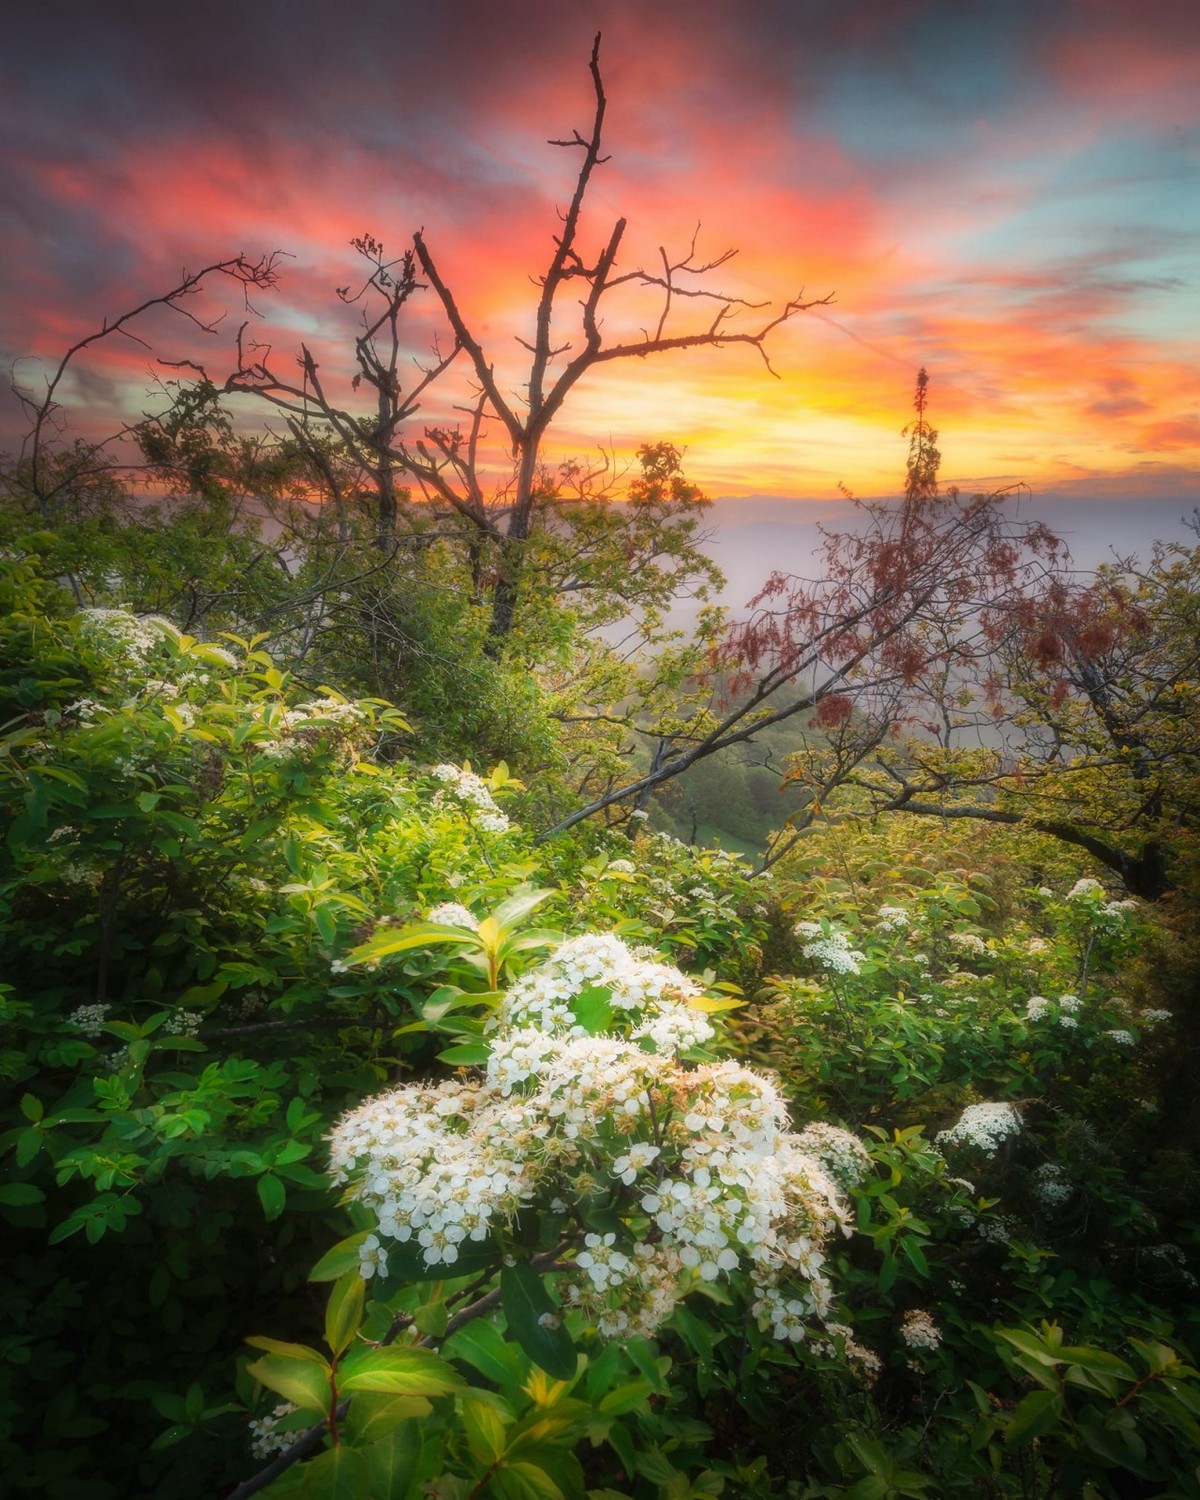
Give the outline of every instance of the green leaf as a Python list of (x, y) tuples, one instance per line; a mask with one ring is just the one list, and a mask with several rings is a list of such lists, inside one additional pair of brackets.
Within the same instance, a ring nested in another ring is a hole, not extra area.
[(15, 1160), (19, 1167), (27, 1166), (37, 1155), (45, 1143), (44, 1131), (34, 1126), (16, 1132)]
[(656, 1394), (663, 1395), (667, 1393), (668, 1388), (665, 1376), (672, 1362), (666, 1356), (657, 1356), (652, 1345), (645, 1338), (631, 1338), (626, 1341), (624, 1348), (626, 1354), (642, 1376), (648, 1381)]
[(922, 1276), (927, 1278), (930, 1273), (927, 1261), (920, 1243), (915, 1239), (905, 1235), (900, 1240), (900, 1246), (913, 1268)]
[(444, 1357), (460, 1361), (469, 1365), (489, 1380), (498, 1385), (520, 1385), (528, 1376), (528, 1363), (519, 1349), (505, 1340), (495, 1324), (483, 1319), (477, 1319), (460, 1328), (442, 1344), (441, 1351)]
[(447, 1327), (449, 1314), (446, 1304), (441, 1301), (433, 1301), (418, 1307), (413, 1314), (413, 1324), (421, 1333), (434, 1340), (439, 1339), (444, 1335)]
[(438, 1054), (438, 1060), (456, 1066), (477, 1066), (485, 1064), (491, 1056), (491, 1045), (481, 1042), (470, 1042), (449, 1047)]
[(493, 1475), (492, 1484), (507, 1500), (564, 1500), (564, 1492), (542, 1467), (527, 1460), (503, 1464)]
[(472, 1454), (481, 1463), (490, 1467), (501, 1457), (506, 1447), (506, 1424), (495, 1403), (487, 1398), (487, 1393), (463, 1393), (458, 1404), (465, 1434)]
[(195, 1429), (191, 1424), (177, 1424), (168, 1428), (158, 1435), (150, 1444), (150, 1452), (161, 1451), (193, 1433)]
[(356, 1450), (342, 1445), (324, 1453), (306, 1465), (300, 1493), (303, 1500), (370, 1500), (371, 1494), (366, 1459)]
[(423, 1443), (417, 1422), (407, 1422), (374, 1441), (361, 1451), (367, 1470), (369, 1490), (372, 1500), (406, 1500), (410, 1494), (419, 1492), (420, 1476), (417, 1472)]
[(387, 1436), (404, 1423), (416, 1432), (415, 1424), (430, 1415), (433, 1409), (428, 1398), (382, 1393), (361, 1392), (356, 1394), (347, 1418), (356, 1445), (361, 1446)]
[(1048, 1348), (1045, 1342), (1034, 1335), (1020, 1330), (998, 1329), (996, 1335), (1020, 1350), (1030, 1358), (1041, 1364), (1053, 1367), (1061, 1362), (1061, 1350), (1057, 1348)]
[(15, 1207), (29, 1206), (44, 1201), (45, 1195), (41, 1189), (31, 1183), (15, 1183), (0, 1186), (0, 1205)]
[(362, 1321), (365, 1297), (365, 1285), (355, 1268), (339, 1278), (331, 1293), (325, 1316), (325, 1339), (334, 1357), (341, 1355), (350, 1345)]
[(608, 1392), (599, 1402), (599, 1410), (606, 1415), (613, 1416), (625, 1415), (645, 1406), (649, 1397), (655, 1389), (647, 1379), (639, 1379), (619, 1386)]
[(1071, 1365), (1099, 1373), (1112, 1375), (1127, 1381), (1136, 1381), (1136, 1373), (1124, 1360), (1106, 1351), (1086, 1346), (1063, 1346), (1057, 1351), (1060, 1358)]
[(571, 1010), (576, 1020), (589, 1035), (595, 1036), (605, 1032), (611, 1028), (614, 1013), (611, 998), (611, 991), (602, 987), (591, 987), (583, 991), (571, 1001)]
[(243, 1341), (251, 1346), (282, 1357), (304, 1361), (318, 1365), (327, 1372), (331, 1369), (329, 1363), (318, 1350), (296, 1343), (277, 1340), (264, 1336), (250, 1336)]
[(268, 1221), (278, 1218), (286, 1204), (286, 1189), (282, 1181), (271, 1173), (260, 1176), (256, 1184), (257, 1193)]
[(357, 1270), (360, 1264), (359, 1250), (372, 1231), (364, 1230), (338, 1242), (320, 1259), (310, 1272), (308, 1279), (314, 1282), (336, 1281), (352, 1269)]
[(844, 1500), (884, 1500), (892, 1493), (887, 1477), (870, 1473), (849, 1489), (842, 1492)]
[(526, 1262), (502, 1268), (500, 1280), (501, 1303), (510, 1331), (531, 1359), (553, 1378), (565, 1380), (573, 1378), (577, 1365), (577, 1355), (570, 1336), (560, 1322), (560, 1310), (551, 1298), (540, 1275)]
[(343, 1366), (339, 1379), (339, 1388), (348, 1394), (354, 1391), (370, 1391), (419, 1396), (438, 1396), (461, 1389), (463, 1380), (444, 1359), (429, 1350), (409, 1347), (388, 1347), (351, 1354)]
[(476, 946), (472, 935), (464, 929), (454, 929), (421, 922), (397, 932), (384, 932), (351, 949), (346, 960), (352, 964), (367, 962), (373, 963), (396, 954), (435, 944), (452, 943), (469, 946)]
[(27, 1092), (20, 1101), (20, 1108), (22, 1113), (31, 1123), (35, 1124), (43, 1118), (44, 1109), (41, 1100)]
[(287, 1359), (275, 1353), (270, 1353), (247, 1366), (248, 1373), (269, 1389), (276, 1392), (302, 1409), (324, 1416), (328, 1412), (331, 1396), (328, 1366), (295, 1359)]
[(518, 892), (501, 903), (490, 915), (501, 928), (511, 928), (554, 894), (553, 890), (543, 889)]
[(1022, 1445), (1049, 1431), (1059, 1419), (1062, 1409), (1061, 1397), (1053, 1391), (1037, 1390), (1024, 1397), (1007, 1423), (1005, 1429), (1005, 1442), (1016, 1445)]
[(389, 1282), (440, 1281), (453, 1277), (479, 1275), (493, 1268), (498, 1258), (498, 1252), (494, 1243), (489, 1241), (476, 1242), (468, 1240), (459, 1243), (457, 1259), (449, 1262), (428, 1263), (425, 1259), (422, 1247), (414, 1240), (387, 1245)]

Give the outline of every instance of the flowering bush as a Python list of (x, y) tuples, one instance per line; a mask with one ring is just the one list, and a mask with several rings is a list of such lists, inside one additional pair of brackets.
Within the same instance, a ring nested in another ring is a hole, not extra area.
[[(454, 1265), (472, 1241), (509, 1255), (518, 1216), (534, 1211), (546, 1246), (584, 1242), (559, 1290), (567, 1306), (580, 1309), (605, 1338), (654, 1334), (692, 1285), (747, 1273), (756, 1317), (779, 1337), (804, 1338), (807, 1322), (829, 1311), (831, 1291), (821, 1272), (828, 1235), (847, 1221), (839, 1187), (820, 1157), (831, 1154), (845, 1175), (862, 1170), (866, 1152), (842, 1131), (789, 1133), (783, 1101), (768, 1080), (727, 1060), (685, 1065), (677, 1058), (713, 1038), (713, 1027), (696, 1005), (700, 989), (672, 967), (634, 953), (612, 935), (585, 935), (566, 941), (551, 959), (515, 981), (494, 1019), (490, 1054), (482, 1078), (403, 1087), (359, 1107), (339, 1122), (331, 1140), (335, 1178), (351, 1180), (351, 1197), (373, 1209), (379, 1232), (363, 1242), (364, 1272), (384, 1271), (393, 1246), (416, 1243), (425, 1266)], [(569, 1205), (591, 1194), (603, 1205), (598, 1218)]]

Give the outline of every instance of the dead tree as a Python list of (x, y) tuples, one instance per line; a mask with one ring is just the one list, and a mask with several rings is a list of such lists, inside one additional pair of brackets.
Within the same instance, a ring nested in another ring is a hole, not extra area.
[[(296, 432), (314, 423), (332, 431), (372, 477), (378, 500), (378, 542), (386, 548), (398, 520), (397, 480), (406, 479), (441, 510), (453, 513), (495, 558), (489, 629), (493, 650), (510, 633), (519, 594), (524, 552), (534, 524), (543, 472), (542, 445), (571, 392), (588, 372), (609, 363), (701, 347), (750, 346), (771, 369), (764, 347), (769, 334), (797, 313), (832, 299), (793, 300), (749, 330), (736, 326), (735, 314), (765, 307), (706, 287), (703, 278), (731, 260), (732, 249), (707, 260), (698, 259), (695, 236), (681, 259), (660, 248), (660, 267), (619, 271), (617, 262), (627, 222), (619, 218), (601, 247), (588, 251), (581, 242), (581, 214), (594, 172), (603, 164), (602, 137), (607, 103), (599, 67), (600, 35), (596, 35), (589, 64), (595, 102), (591, 129), (549, 144), (582, 153), (572, 196), (560, 222), (548, 268), (539, 276), (533, 340), (518, 340), (530, 356), (521, 402), (502, 391), (494, 365), (420, 231), (413, 236), (413, 249), (389, 263), (379, 242), (368, 236), (352, 242), (372, 268), (359, 290), (338, 289), (343, 302), (364, 304), (362, 327), (355, 344), (354, 392), (365, 386), (375, 395), (373, 411), (355, 411), (328, 392), (312, 349), (302, 345), (296, 378), (284, 378), (272, 368), (268, 353), (240, 334), (237, 366), (220, 387), (227, 393), (251, 392), (286, 413)], [(406, 350), (400, 323), (404, 307), (418, 289), (432, 289), (448, 324), (450, 338), (406, 388), (401, 374)], [(460, 355), (469, 363), (474, 394), (461, 422), (412, 428), (423, 403)], [(661, 298), (657, 323), (636, 337), (605, 343), (602, 313), (622, 288), (653, 289)], [(501, 433), (512, 467), (499, 487), (486, 482), (483, 459), (484, 440), (494, 431)], [(691, 331), (674, 332), (671, 325), (680, 305), (706, 304), (713, 314)], [(575, 294), (577, 326), (565, 333), (565, 298)]]

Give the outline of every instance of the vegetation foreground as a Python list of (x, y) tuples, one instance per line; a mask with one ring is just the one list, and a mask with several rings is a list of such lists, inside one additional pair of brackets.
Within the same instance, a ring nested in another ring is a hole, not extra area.
[(922, 819), (830, 826), (768, 884), (733, 854), (687, 847), (636, 819), (622, 831), (587, 825), (539, 847), (514, 818), (527, 794), (507, 773), (396, 757), (408, 725), (384, 703), (305, 693), (257, 645), (196, 641), (162, 619), (74, 606), (29, 558), (5, 562), (3, 797), (13, 819), (4, 857), (7, 1125), (4, 1466), (13, 1493), (367, 1496), (1008, 1495), (1195, 1496), (1200, 1389), (1185, 1346), (1194, 1336), (1195, 1179), (1186, 1010), (1195, 962), (1170, 913), (1108, 890), (1059, 843), (1001, 828), (967, 841)]

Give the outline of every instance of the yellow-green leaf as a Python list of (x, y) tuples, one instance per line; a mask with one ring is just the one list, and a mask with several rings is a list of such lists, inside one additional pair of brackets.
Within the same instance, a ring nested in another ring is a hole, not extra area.
[(328, 1412), (331, 1396), (328, 1368), (306, 1361), (288, 1359), (276, 1354), (268, 1354), (247, 1366), (248, 1373), (269, 1389), (276, 1392), (299, 1407), (322, 1416)]
[(373, 1349), (351, 1355), (344, 1366), (339, 1381), (339, 1388), (348, 1394), (355, 1391), (385, 1392), (408, 1395), (436, 1396), (459, 1390), (464, 1383), (449, 1364), (431, 1351), (409, 1347)]
[(340, 1355), (349, 1347), (362, 1321), (365, 1297), (364, 1283), (356, 1268), (345, 1273), (336, 1283), (331, 1293), (327, 1307), (325, 1321), (325, 1335), (327, 1344), (335, 1357)]
[(361, 1452), (343, 1445), (322, 1454), (306, 1466), (300, 1493), (303, 1500), (371, 1500), (367, 1464)]
[(320, 1352), (308, 1346), (274, 1339), (264, 1336), (250, 1336), (243, 1341), (251, 1346), (279, 1356), (303, 1361), (315, 1364), (328, 1371), (330, 1367), (328, 1362)]

